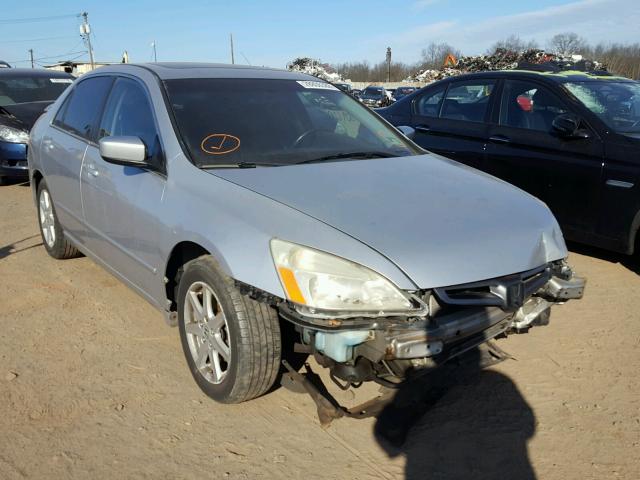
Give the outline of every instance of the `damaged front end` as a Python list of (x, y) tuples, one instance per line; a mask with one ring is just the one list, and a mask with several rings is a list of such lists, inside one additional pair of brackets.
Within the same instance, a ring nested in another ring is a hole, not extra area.
[[(467, 284), (410, 293), (415, 309), (414, 314), (401, 316), (387, 315), (372, 317), (326, 318), (305, 307), (289, 302), (281, 302), (278, 307), (282, 317), (296, 325), (301, 337), (297, 351), (312, 354), (321, 366), (329, 368), (331, 379), (342, 389), (359, 386), (362, 382), (371, 381), (393, 388), (413, 375), (433, 369), (471, 349), (485, 343), (499, 335), (511, 332), (525, 332), (533, 326), (549, 324), (551, 305), (583, 297), (586, 280), (576, 276), (563, 260), (546, 264), (530, 271)], [(345, 408), (339, 416), (349, 413)]]

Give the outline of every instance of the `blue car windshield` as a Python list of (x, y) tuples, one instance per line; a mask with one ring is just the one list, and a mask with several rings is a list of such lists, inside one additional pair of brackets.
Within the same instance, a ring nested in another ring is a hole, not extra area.
[(610, 128), (618, 133), (640, 133), (640, 82), (602, 80), (598, 81), (571, 82), (565, 84), (567, 89), (590, 110), (594, 113)]
[(13, 75), (0, 76), (0, 106), (10, 106), (15, 104), (28, 103), (42, 101), (54, 101), (72, 82), (72, 78), (50, 78), (46, 76), (19, 76)]
[(165, 84), (178, 131), (193, 162), (201, 167), (229, 166), (243, 164), (268, 165), (289, 165), (327, 157), (325, 161), (414, 155), (425, 153), (380, 119), (368, 109), (333, 85), (319, 81), (307, 81), (260, 79), (205, 79), (168, 79)]

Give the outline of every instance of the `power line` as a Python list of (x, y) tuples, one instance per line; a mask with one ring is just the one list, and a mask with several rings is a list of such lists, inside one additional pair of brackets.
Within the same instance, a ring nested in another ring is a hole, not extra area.
[[(69, 58), (66, 60), (71, 61), (72, 61), (82, 57), (86, 54), (86, 52), (82, 52), (81, 54), (76, 56), (76, 57)], [(45, 67), (48, 65), (41, 63), (40, 63), (34, 60), (34, 61), (38, 66)]]
[(65, 15), (52, 16), (42, 17), (22, 18), (18, 19), (0, 19), (0, 24), (5, 24), (28, 23), (34, 23), (48, 21), (52, 21), (70, 18), (79, 17), (81, 14), (67, 14)]
[(21, 43), (26, 43), (42, 41), (54, 40), (61, 39), (78, 38), (75, 36), (59, 36), (55, 37), (46, 37), (31, 39), (15, 40), (5, 41), (1, 41), (0, 44)]
[(71, 52), (64, 53), (66, 54), (56, 55), (53, 56), (41, 57), (33, 60), (42, 60), (51, 59), (69, 56), (72, 55), (80, 54), (80, 56), (85, 54), (88, 52), (85, 50), (81, 51)]
[[(50, 56), (35, 58), (32, 60), (35, 62), (42, 60), (52, 59), (64, 57), (73, 55), (80, 54), (77, 58), (87, 53), (87, 50), (82, 50), (84, 51), (69, 52), (59, 55)], [(26, 63), (31, 62), (30, 58), (29, 60), (8, 61), (9, 64)]]

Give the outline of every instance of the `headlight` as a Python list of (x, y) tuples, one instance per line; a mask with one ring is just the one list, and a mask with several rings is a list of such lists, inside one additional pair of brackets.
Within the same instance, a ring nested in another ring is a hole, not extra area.
[[(416, 311), (415, 307), (406, 295), (388, 280), (379, 274), (363, 266), (347, 260), (321, 251), (280, 240), (274, 238), (271, 242), (271, 252), (283, 287), (289, 300), (296, 303), (296, 307), (301, 311), (319, 316), (338, 316), (361, 315), (368, 312), (377, 316), (399, 312)], [(323, 315), (318, 310), (325, 311)]]
[(3, 125), (0, 125), (0, 140), (11, 143), (27, 143), (29, 139), (29, 133), (15, 128)]

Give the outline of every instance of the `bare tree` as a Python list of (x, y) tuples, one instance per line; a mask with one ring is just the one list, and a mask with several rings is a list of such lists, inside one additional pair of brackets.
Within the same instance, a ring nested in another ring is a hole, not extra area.
[(537, 42), (534, 40), (522, 40), (519, 36), (512, 34), (504, 39), (496, 42), (487, 50), (487, 54), (493, 54), (499, 49), (503, 49), (509, 52), (520, 52), (532, 49), (536, 49), (539, 48)]
[(601, 43), (593, 47), (589, 46), (582, 51), (586, 57), (595, 60), (604, 64), (611, 73), (629, 78), (640, 80), (640, 43), (630, 44), (605, 44)]
[(440, 68), (449, 54), (451, 54), (457, 57), (461, 56), (461, 52), (456, 48), (445, 42), (437, 43), (432, 41), (426, 48), (422, 49), (421, 56), (421, 68), (436, 69)]
[[(334, 65), (332, 66), (343, 78), (352, 80), (365, 82), (369, 81), (374, 82), (381, 82), (386, 81), (387, 73), (387, 65), (384, 61), (372, 66), (365, 60), (360, 62), (352, 62)], [(418, 68), (414, 65), (411, 65), (400, 62), (391, 62), (391, 82), (401, 81), (412, 73)]]
[(587, 42), (580, 36), (573, 32), (566, 32), (555, 35), (549, 42), (550, 49), (562, 55), (569, 55), (581, 53), (583, 51), (587, 49)]

